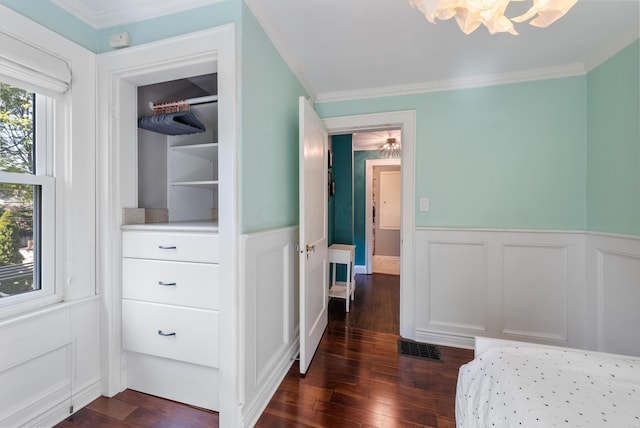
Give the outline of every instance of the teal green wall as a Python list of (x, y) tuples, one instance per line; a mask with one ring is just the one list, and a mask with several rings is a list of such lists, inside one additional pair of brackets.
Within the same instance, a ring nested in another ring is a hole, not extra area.
[(615, 233), (640, 235), (640, 65), (640, 45), (637, 41), (588, 74), (587, 82), (588, 151), (587, 202), (587, 226), (589, 230)]
[[(333, 136), (332, 146), (334, 151), (333, 177), (336, 181), (336, 198), (334, 219), (330, 221), (334, 228), (341, 231), (335, 235), (343, 239), (333, 238), (329, 243), (344, 243), (356, 245), (355, 265), (366, 265), (366, 160), (382, 158), (378, 151), (352, 151), (352, 135)], [(338, 280), (344, 280), (347, 272), (338, 270)], [(342, 189), (347, 189), (347, 193)]]
[(416, 226), (545, 229), (584, 229), (586, 225), (586, 76), (480, 88), (363, 100), (316, 104), (319, 115), (325, 117), (415, 109), (417, 114), (416, 169), (416, 197), (430, 197), (430, 212), (420, 212), (415, 202)]
[(66, 11), (56, 6), (49, 0), (0, 0), (1, 4), (27, 17), (45, 27), (84, 47), (93, 52), (97, 52), (97, 37), (95, 29)]
[(352, 135), (337, 135), (332, 137), (333, 165), (332, 169), (333, 179), (335, 183), (336, 192), (334, 198), (334, 213), (333, 228), (334, 230), (333, 243), (348, 244), (353, 244), (353, 192), (352, 188), (353, 176), (352, 151)]
[[(590, 230), (626, 234), (640, 234), (640, 130), (639, 46), (637, 41), (585, 76), (472, 89), (341, 102), (322, 103), (315, 105), (322, 117), (413, 109), (417, 112), (416, 168), (416, 197), (430, 197), (430, 212), (419, 212), (414, 202), (417, 226)], [(0, 0), (0, 4), (12, 9), (94, 52), (109, 52), (108, 35), (127, 31), (136, 45), (234, 22), (239, 25), (238, 37), (241, 62), (240, 175), (242, 231), (246, 233), (298, 224), (297, 155), (297, 97), (307, 94), (274, 48), (242, 0), (228, 0), (180, 13), (132, 24), (97, 30), (46, 0)]]
[(308, 95), (280, 56), (248, 8), (244, 5), (242, 16), (242, 87), (241, 91), (242, 107), (242, 133), (240, 151), (240, 174), (242, 233), (248, 233), (294, 225), (298, 223), (298, 97)]
[[(329, 222), (333, 230), (333, 235), (329, 243), (350, 244), (354, 244), (354, 220), (353, 211), (354, 207), (353, 194), (353, 165), (352, 134), (346, 134), (344, 135), (335, 135), (331, 137), (331, 146), (333, 155), (332, 177), (335, 182), (336, 194), (330, 200), (332, 211), (332, 218)], [(341, 282), (346, 280), (346, 265), (339, 264), (336, 268), (336, 280)]]
[[(334, 227), (335, 205), (335, 195), (331, 195), (329, 192), (328, 201), (328, 224), (327, 239), (328, 245), (335, 243), (334, 232)], [(332, 174), (332, 170), (330, 167), (328, 172)]]
[(97, 53), (109, 52), (113, 50), (108, 44), (109, 35), (124, 32), (129, 33), (132, 46), (143, 44), (197, 31), (207, 29), (234, 22), (240, 24), (242, 11), (242, 0), (228, 0), (209, 5), (139, 22), (102, 29), (97, 32)]
[(356, 246), (355, 265), (366, 265), (366, 253), (365, 249), (366, 245), (366, 160), (380, 159), (381, 157), (377, 150), (371, 151), (354, 151), (353, 156), (354, 180), (353, 178), (354, 188), (354, 243)]
[(131, 45), (133, 46), (210, 28), (233, 22), (239, 23), (241, 18), (241, 8), (242, 0), (229, 0), (165, 16), (134, 23), (97, 30), (71, 14), (55, 5), (49, 0), (0, 0), (0, 4), (4, 5), (76, 43), (96, 53), (101, 53), (113, 50), (108, 44), (108, 39), (110, 35), (123, 32), (128, 32), (131, 38)]
[(239, 165), (241, 232), (248, 233), (298, 224), (298, 96), (309, 96), (276, 50), (251, 12), (241, 0), (229, 0), (166, 16), (100, 30), (96, 30), (46, 0), (0, 0), (5, 5), (93, 51), (99, 53), (112, 50), (108, 45), (109, 34), (128, 32), (133, 46), (231, 23), (238, 23), (238, 38), (239, 66), (241, 71), (239, 92), (241, 113), (239, 119), (240, 126)]

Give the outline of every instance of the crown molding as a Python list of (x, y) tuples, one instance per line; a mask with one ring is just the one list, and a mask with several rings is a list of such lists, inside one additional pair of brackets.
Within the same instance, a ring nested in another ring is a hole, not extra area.
[(106, 2), (102, 6), (94, 8), (89, 5), (88, 2), (81, 0), (50, 0), (57, 6), (67, 11), (96, 29), (101, 29), (145, 20), (171, 14), (198, 7), (216, 3), (223, 0), (125, 0)]
[(624, 32), (605, 44), (586, 60), (584, 64), (585, 70), (588, 73), (621, 51), (640, 38), (640, 27), (637, 25), (633, 25)]
[(451, 79), (429, 82), (424, 82), (413, 84), (344, 91), (322, 93), (318, 95), (316, 102), (331, 102), (397, 96), (475, 88), (533, 81), (577, 76), (586, 74), (582, 64), (578, 63), (530, 70), (526, 71), (456, 79)]
[(297, 64), (293, 56), (287, 48), (276, 27), (273, 23), (264, 7), (265, 0), (245, 0), (245, 3), (259, 23), (281, 57), (305, 90), (311, 99), (315, 100), (316, 94), (305, 75)]
[(85, 4), (84, 2), (76, 0), (51, 0), (51, 2), (60, 8), (65, 10), (94, 28), (98, 28), (97, 25), (97, 13)]

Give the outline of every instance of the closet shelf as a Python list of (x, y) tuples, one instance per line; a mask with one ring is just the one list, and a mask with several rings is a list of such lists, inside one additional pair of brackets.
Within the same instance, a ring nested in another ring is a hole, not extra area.
[(208, 160), (212, 161), (216, 159), (217, 153), (218, 143), (207, 143), (203, 144), (194, 144), (190, 145), (174, 146), (170, 149), (175, 152)]
[(212, 189), (216, 188), (219, 182), (216, 180), (209, 180), (207, 181), (179, 181), (171, 182), (171, 186), (176, 186), (189, 187), (207, 189)]

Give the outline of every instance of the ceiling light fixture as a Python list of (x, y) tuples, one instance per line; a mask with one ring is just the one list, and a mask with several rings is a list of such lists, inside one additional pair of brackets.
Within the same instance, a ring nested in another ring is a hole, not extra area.
[(385, 143), (379, 146), (379, 151), (382, 156), (388, 158), (400, 158), (400, 142), (395, 138), (388, 138)]
[(445, 20), (455, 17), (460, 29), (467, 35), (476, 30), (481, 24), (485, 25), (491, 34), (502, 32), (508, 32), (514, 35), (518, 35), (512, 22), (520, 23), (531, 19), (530, 24), (537, 27), (547, 27), (568, 12), (578, 0), (532, 0), (532, 6), (526, 13), (510, 19), (503, 14), (511, 1), (526, 1), (524, 0), (409, 0), (410, 4), (421, 11), (429, 22), (435, 23), (435, 19)]

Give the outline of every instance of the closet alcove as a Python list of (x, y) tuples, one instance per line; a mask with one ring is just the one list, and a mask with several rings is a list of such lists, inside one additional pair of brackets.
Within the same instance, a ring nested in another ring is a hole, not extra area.
[(168, 135), (162, 132), (139, 128), (138, 133), (138, 207), (146, 210), (146, 222), (161, 222), (208, 221), (217, 222), (218, 215), (218, 103), (214, 100), (217, 93), (217, 73), (208, 74), (138, 87), (138, 118), (142, 119), (155, 116), (151, 106), (188, 100), (189, 110), (204, 126), (206, 131), (181, 135)]
[(220, 407), (219, 400), (220, 264), (218, 214), (218, 124), (217, 75), (213, 73), (137, 87), (137, 206), (132, 212), (144, 212), (143, 217), (122, 226), (122, 344), (126, 360), (126, 387), (131, 389), (217, 411)]
[[(110, 397), (128, 388), (219, 412), (220, 426), (241, 426), (238, 360), (238, 315), (237, 196), (237, 107), (236, 26), (230, 24), (102, 54), (98, 58), (98, 109), (99, 161), (98, 238), (101, 243), (97, 273), (100, 288), (104, 296), (104, 315), (101, 319), (103, 368), (103, 394)], [(180, 136), (163, 135), (138, 128), (138, 118), (152, 114), (148, 104), (196, 98), (216, 94), (218, 103), (191, 107), (191, 111), (206, 125), (207, 132)], [(177, 147), (183, 159), (194, 158), (182, 172), (199, 171), (198, 163), (209, 165), (206, 176), (174, 178), (172, 147)], [(172, 189), (188, 194), (203, 190), (207, 196), (176, 204)], [(166, 219), (139, 219), (139, 211), (166, 211)], [(209, 154), (212, 146), (217, 148), (215, 154), (200, 155), (200, 147)], [(209, 182), (198, 188), (193, 181)], [(135, 213), (135, 221), (130, 221), (129, 211)], [(178, 213), (184, 207), (187, 213)]]

